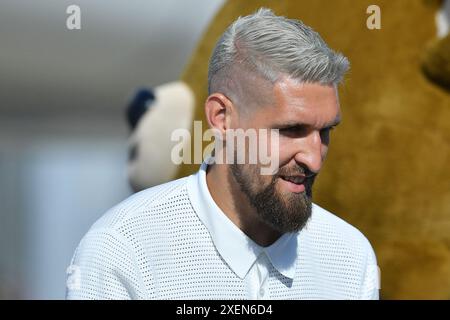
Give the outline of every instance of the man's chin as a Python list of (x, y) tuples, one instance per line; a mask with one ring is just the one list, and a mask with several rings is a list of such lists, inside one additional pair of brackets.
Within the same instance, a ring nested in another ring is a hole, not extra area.
[(274, 223), (271, 221), (263, 221), (268, 225), (273, 229), (281, 233), (281, 234), (290, 233), (294, 233), (299, 232), (305, 227), (308, 222), (310, 218), (310, 216), (309, 216), (305, 219), (303, 219), (295, 223), (289, 222), (291, 223), (281, 225), (279, 224)]
[(304, 192), (300, 194), (291, 193), (282, 195), (277, 195), (281, 201), (282, 204), (270, 216), (268, 212), (264, 212), (261, 216), (264, 222), (277, 231), (282, 233), (293, 232), (297, 232), (303, 229), (307, 222), (310, 218), (312, 213), (312, 204), (308, 196)]

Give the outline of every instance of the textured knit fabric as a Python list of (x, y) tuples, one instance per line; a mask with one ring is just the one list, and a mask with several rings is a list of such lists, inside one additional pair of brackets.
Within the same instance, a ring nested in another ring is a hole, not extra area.
[(314, 204), (312, 215), (306, 227), (297, 233), (284, 235), (269, 247), (264, 248), (257, 245), (235, 226), (215, 204), (206, 186), (206, 164), (194, 175), (150, 188), (132, 196), (110, 210), (92, 226), (77, 248), (68, 270), (67, 299), (378, 299), (378, 271), (374, 253), (368, 241), (358, 230), (326, 210)]
[(281, 274), (292, 281), (295, 275), (295, 271), (297, 256), (297, 234), (293, 233), (287, 233), (283, 235), (273, 244), (265, 248), (260, 246), (252, 240), (229, 219), (217, 205), (210, 194), (206, 181), (207, 164), (203, 163), (196, 178), (188, 181), (188, 195), (194, 209), (202, 223), (206, 226), (216, 249), (220, 255), (233, 272), (241, 279), (243, 279), (247, 297), (253, 299), (264, 299), (268, 298), (268, 287), (269, 283), (267, 280), (271, 265)]

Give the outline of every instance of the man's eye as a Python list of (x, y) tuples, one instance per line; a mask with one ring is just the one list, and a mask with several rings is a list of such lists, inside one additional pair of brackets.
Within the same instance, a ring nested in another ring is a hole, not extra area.
[(334, 130), (336, 126), (332, 126), (325, 128), (321, 130), (321, 134), (323, 131), (324, 133), (328, 133), (332, 130)]
[(293, 127), (288, 127), (280, 129), (279, 131), (282, 132), (303, 132), (305, 129), (305, 127), (301, 126), (291, 126)]
[(295, 127), (293, 127), (283, 128), (279, 130), (280, 134), (281, 134), (288, 137), (297, 137), (303, 135), (305, 131), (305, 128), (297, 126)]
[(322, 141), (324, 144), (328, 145), (330, 136), (330, 131), (334, 129), (336, 127), (334, 126), (330, 126), (332, 127), (328, 127), (321, 130), (320, 133)]

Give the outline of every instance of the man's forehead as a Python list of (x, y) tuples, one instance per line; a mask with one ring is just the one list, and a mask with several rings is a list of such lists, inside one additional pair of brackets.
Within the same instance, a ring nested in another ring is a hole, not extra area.
[(336, 85), (327, 85), (316, 83), (309, 83), (301, 82), (297, 80), (289, 78), (284, 78), (273, 85), (273, 93), (274, 97), (278, 102), (279, 104), (297, 106), (303, 106), (307, 103), (321, 102), (338, 103), (338, 91)]
[(314, 125), (336, 124), (341, 121), (341, 115), (336, 86), (293, 82), (295, 81), (286, 81), (274, 85), (274, 103), (268, 115), (275, 122), (295, 123), (295, 122)]

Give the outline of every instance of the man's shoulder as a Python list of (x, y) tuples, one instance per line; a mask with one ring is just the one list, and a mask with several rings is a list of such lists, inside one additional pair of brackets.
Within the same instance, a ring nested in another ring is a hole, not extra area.
[(171, 181), (145, 189), (130, 196), (110, 209), (93, 224), (90, 230), (99, 229), (116, 229), (123, 225), (123, 223), (140, 215), (147, 215), (154, 208), (158, 206), (170, 205), (170, 203), (175, 198), (180, 196), (187, 195), (185, 189), (188, 177), (184, 177), (179, 179)]
[(332, 248), (337, 246), (353, 248), (353, 249), (357, 248), (367, 253), (373, 250), (370, 243), (364, 234), (355, 227), (341, 218), (316, 204), (313, 204), (312, 215), (311, 219), (307, 226), (308, 232), (313, 235), (315, 239)]
[(68, 288), (68, 298), (78, 298), (125, 299), (131, 297), (147, 297), (146, 286), (142, 281), (140, 271), (148, 267), (147, 253), (153, 250), (158, 251), (160, 246), (164, 246), (164, 238), (170, 224), (174, 221), (183, 225), (183, 214), (188, 213), (190, 201), (187, 194), (186, 185), (189, 177), (186, 177), (146, 189), (131, 196), (110, 209), (91, 226), (78, 245), (72, 258), (68, 272), (77, 272), (70, 276), (77, 280), (80, 287)]

